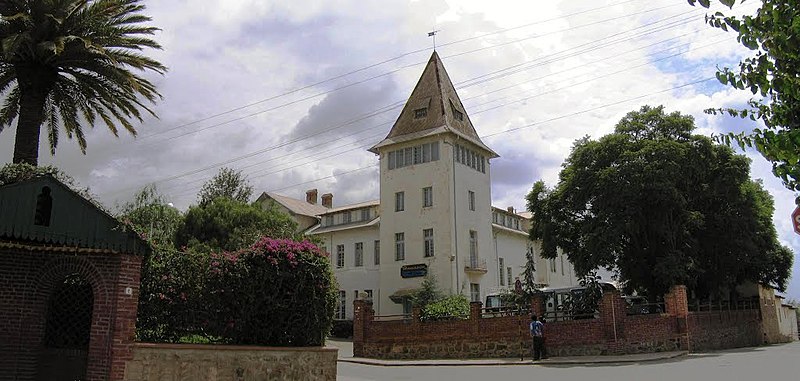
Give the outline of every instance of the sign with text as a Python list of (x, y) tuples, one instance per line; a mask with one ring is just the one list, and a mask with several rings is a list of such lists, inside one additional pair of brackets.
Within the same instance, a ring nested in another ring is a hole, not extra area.
[(412, 265), (405, 265), (401, 267), (400, 272), (401, 277), (404, 278), (423, 277), (427, 275), (428, 268), (426, 264), (416, 264)]

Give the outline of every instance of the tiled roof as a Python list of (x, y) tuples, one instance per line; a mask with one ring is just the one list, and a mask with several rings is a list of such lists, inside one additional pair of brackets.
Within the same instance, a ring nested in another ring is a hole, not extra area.
[(270, 192), (264, 192), (257, 200), (262, 201), (266, 196), (289, 209), (293, 214), (315, 217), (325, 213), (330, 209), (318, 204), (311, 204), (303, 200), (300, 200)]
[(341, 211), (362, 208), (372, 206), (378, 206), (380, 202), (379, 200), (372, 200), (364, 202), (348, 205), (343, 206), (326, 210), (323, 214), (327, 214), (334, 213)]

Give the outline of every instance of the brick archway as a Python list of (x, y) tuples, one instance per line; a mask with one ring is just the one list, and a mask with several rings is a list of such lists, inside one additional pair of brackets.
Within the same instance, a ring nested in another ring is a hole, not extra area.
[(92, 302), (91, 323), (89, 331), (89, 341), (86, 356), (86, 368), (85, 379), (105, 379), (108, 373), (109, 361), (111, 354), (111, 339), (113, 323), (113, 317), (108, 307), (112, 305), (108, 290), (109, 274), (101, 274), (89, 258), (82, 256), (61, 256), (47, 262), (40, 272), (36, 285), (32, 289), (32, 298), (35, 302), (34, 324), (38, 347), (37, 360), (37, 369), (40, 374), (38, 379), (42, 378), (41, 372), (46, 371), (43, 367), (43, 356), (46, 343), (43, 342), (47, 325), (47, 319), (51, 311), (48, 311), (52, 297), (66, 277), (74, 274), (85, 280), (91, 286)]

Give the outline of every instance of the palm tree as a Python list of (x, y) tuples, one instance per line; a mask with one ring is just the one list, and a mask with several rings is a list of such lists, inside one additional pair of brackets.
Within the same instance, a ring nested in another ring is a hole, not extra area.
[(3, 0), (0, 5), (0, 94), (6, 97), (0, 108), (0, 133), (16, 119), (17, 127), (13, 161), (37, 165), (41, 127), (46, 125), (51, 154), (55, 154), (60, 128), (64, 129), (68, 138), (75, 138), (84, 154), (87, 147), (82, 125), (93, 126), (99, 118), (116, 137), (119, 124), (135, 136), (136, 131), (130, 119), (142, 120), (141, 109), (155, 116), (145, 103), (152, 104), (161, 96), (150, 81), (134, 73), (129, 69), (150, 70), (164, 75), (166, 66), (139, 53), (146, 47), (160, 49), (160, 45), (148, 37), (159, 29), (142, 24), (152, 19), (139, 13), (146, 7), (138, 0)]

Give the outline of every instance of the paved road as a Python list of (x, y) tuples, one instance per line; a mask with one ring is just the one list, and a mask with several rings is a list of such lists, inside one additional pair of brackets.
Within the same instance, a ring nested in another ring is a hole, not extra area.
[(534, 365), (484, 366), (387, 367), (344, 363), (338, 363), (338, 381), (388, 380), (432, 380), (436, 381), (463, 380), (577, 380), (603, 381), (636, 380), (692, 381), (777, 380), (791, 380), (800, 378), (800, 341), (789, 344), (731, 350), (700, 354), (693, 354), (672, 360), (652, 362), (612, 365), (560, 365), (556, 366)]

